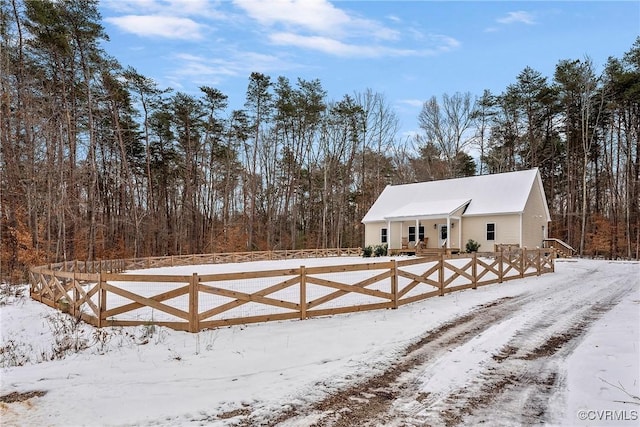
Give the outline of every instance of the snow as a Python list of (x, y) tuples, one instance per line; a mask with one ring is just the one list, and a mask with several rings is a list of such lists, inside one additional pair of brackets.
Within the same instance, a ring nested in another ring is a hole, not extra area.
[[(94, 328), (74, 320), (28, 298), (7, 298), (0, 308), (2, 363), (0, 396), (41, 390), (47, 394), (16, 402), (0, 402), (1, 425), (10, 426), (152, 425), (156, 426), (233, 425), (250, 412), (252, 425), (265, 424), (289, 408), (302, 408), (360, 380), (384, 371), (425, 333), (489, 303), (506, 298), (521, 298), (515, 303), (504, 302), (504, 317), (490, 324), (471, 339), (448, 349), (417, 370), (411, 384), (431, 396), (430, 408), (415, 408), (417, 403), (398, 399), (393, 410), (400, 414), (411, 406), (415, 417), (428, 416), (448, 404), (447, 395), (456, 390), (473, 389), (496, 353), (509, 343), (519, 342), (523, 352), (541, 339), (571, 325), (588, 309), (586, 302), (611, 301), (611, 307), (596, 316), (584, 334), (558, 356), (538, 366), (543, 370), (558, 368), (559, 378), (544, 422), (555, 425), (617, 425), (609, 419), (622, 415), (628, 418), (625, 425), (637, 425), (638, 401), (631, 397), (640, 395), (640, 264), (636, 262), (615, 262), (580, 259), (556, 263), (556, 272), (453, 293), (402, 306), (396, 310), (382, 310), (317, 318), (236, 326), (192, 334), (159, 327)], [(207, 268), (211, 271), (245, 271), (249, 268), (287, 268), (282, 261), (153, 270), (158, 273), (187, 274)], [(513, 415), (513, 402), (499, 400), (500, 408), (491, 407), (491, 420), (500, 419), (508, 426)], [(292, 261), (297, 266), (336, 265), (338, 258)], [(306, 426), (320, 415), (311, 413), (281, 424)], [(60, 338), (62, 334), (75, 343), (86, 343), (87, 348), (75, 352), (61, 350), (70, 343)], [(525, 375), (532, 365), (518, 358), (510, 365)], [(487, 420), (488, 415), (478, 412), (467, 419), (473, 424)]]
[[(564, 424), (572, 424), (578, 411), (587, 411), (584, 425), (614, 425), (613, 415), (605, 411), (615, 411), (619, 414), (626, 410), (628, 417), (631, 417), (630, 409), (639, 409), (637, 399), (634, 407), (627, 403), (633, 400), (628, 393), (639, 396), (640, 384), (640, 341), (639, 322), (640, 300), (637, 290), (609, 312), (588, 332), (580, 346), (565, 361), (569, 367), (567, 378), (567, 392), (566, 412), (563, 419)], [(640, 418), (636, 416), (636, 425), (640, 425)]]
[[(341, 256), (328, 259), (281, 260), (276, 262), (269, 261), (193, 266), (182, 266), (170, 268), (151, 268), (145, 270), (145, 281), (125, 280), (109, 279), (109, 284), (147, 298), (184, 287), (197, 269), (202, 284), (250, 294), (297, 277), (301, 263), (307, 270), (308, 275), (321, 279), (350, 284), (359, 283), (371, 279), (376, 281), (368, 285), (367, 289), (391, 293), (391, 280), (375, 280), (375, 276), (387, 272), (390, 266), (384, 264), (390, 257), (374, 258), (381, 269), (364, 269), (360, 271), (325, 273), (313, 271), (313, 267), (320, 267), (324, 265), (365, 264), (373, 263), (371, 258)], [(210, 317), (205, 320), (216, 320), (284, 313), (290, 313), (292, 309), (253, 302), (249, 302)], [(115, 320), (160, 321), (185, 321), (174, 315), (145, 306), (108, 317)], [(313, 309), (322, 309), (380, 303), (389, 301), (381, 297), (351, 292), (317, 305)], [(200, 292), (198, 303), (200, 314), (235, 300), (230, 296), (223, 296)], [(268, 294), (269, 298), (294, 304), (299, 302), (299, 287), (290, 285), (285, 288)], [(307, 278), (306, 289), (307, 302), (314, 301), (335, 292), (333, 288), (313, 284)], [(270, 271), (276, 270), (286, 272), (269, 277), (247, 278), (243, 275), (232, 279), (227, 273), (239, 273), (249, 271)], [(110, 292), (106, 300), (106, 310), (119, 308), (131, 302), (128, 298)], [(403, 266), (402, 270), (422, 276), (429, 267), (435, 266), (438, 261), (426, 261), (415, 265)], [(186, 312), (189, 305), (188, 294), (170, 299), (170, 306)], [(407, 298), (435, 290), (431, 285), (420, 283), (402, 296)], [(451, 259), (447, 263), (462, 269), (470, 262), (468, 258)], [(465, 276), (458, 276), (451, 281), (448, 288), (471, 283)], [(481, 280), (488, 281), (498, 278), (494, 272), (487, 270)], [(171, 274), (173, 282), (153, 281), (155, 275), (165, 278)], [(399, 277), (399, 289), (413, 281), (409, 278)], [(455, 272), (447, 268), (444, 273), (445, 280), (450, 278)], [(518, 272), (514, 269), (504, 273), (506, 277), (517, 276)], [(434, 270), (427, 278), (437, 281), (438, 271)], [(96, 306), (100, 304), (96, 292), (91, 298)], [(535, 273), (535, 267), (529, 266), (526, 274)], [(132, 271), (122, 277), (136, 275), (139, 271)], [(222, 275), (222, 282), (215, 279), (216, 275)], [(487, 263), (493, 260), (483, 259)]]
[(455, 199), (451, 200), (434, 200), (415, 202), (410, 203), (388, 213), (384, 218), (386, 220), (399, 220), (422, 219), (440, 219), (447, 216), (452, 215), (471, 201), (471, 199)]

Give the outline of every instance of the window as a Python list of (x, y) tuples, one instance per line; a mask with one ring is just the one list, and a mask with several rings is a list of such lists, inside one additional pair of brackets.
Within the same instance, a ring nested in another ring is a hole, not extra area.
[(489, 241), (495, 241), (496, 228), (495, 223), (488, 223), (486, 229), (487, 230), (486, 235), (486, 240)]
[[(408, 237), (409, 241), (414, 242), (416, 241), (416, 227), (414, 226), (410, 226), (409, 229)], [(418, 240), (423, 242), (424, 238), (424, 226), (419, 226), (418, 233)]]
[(382, 228), (381, 231), (381, 243), (387, 243), (388, 239), (387, 230), (386, 228)]

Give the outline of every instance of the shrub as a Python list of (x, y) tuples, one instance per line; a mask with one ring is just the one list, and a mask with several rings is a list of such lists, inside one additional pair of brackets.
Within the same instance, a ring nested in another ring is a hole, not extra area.
[(368, 246), (364, 248), (363, 249), (363, 257), (371, 257), (373, 253), (373, 248), (372, 246)]
[(383, 244), (385, 245), (379, 245), (375, 247), (374, 251), (374, 255), (377, 257), (386, 256), (387, 254), (387, 244)]
[(4, 282), (0, 282), (0, 306), (3, 306), (24, 299), (29, 288), (24, 285), (13, 285), (9, 283)]
[(470, 253), (471, 252), (477, 252), (481, 245), (477, 242), (470, 238), (466, 244), (466, 252)]
[(30, 354), (32, 353), (33, 349), (30, 344), (17, 342), (11, 339), (0, 347), (0, 367), (4, 368), (24, 365), (30, 361)]
[(52, 346), (52, 352), (48, 360), (62, 359), (67, 355), (73, 353), (77, 353), (87, 348), (90, 341), (79, 317), (73, 317), (63, 313), (57, 313), (46, 316), (49, 326), (54, 337), (54, 342)]

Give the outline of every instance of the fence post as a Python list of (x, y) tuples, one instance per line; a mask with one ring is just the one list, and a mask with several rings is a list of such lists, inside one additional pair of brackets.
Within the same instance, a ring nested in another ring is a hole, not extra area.
[(527, 254), (527, 250), (524, 246), (521, 252), (520, 274), (520, 278), (524, 278), (525, 274), (525, 270), (527, 267), (528, 263)]
[(73, 297), (71, 302), (72, 306), (72, 311), (71, 309), (72, 316), (76, 317), (76, 302), (78, 301), (79, 297), (79, 293), (76, 286), (76, 273), (74, 270), (72, 277), (72, 287), (73, 285), (72, 293)]
[(306, 283), (306, 268), (304, 265), (300, 267), (300, 320), (304, 320), (308, 317), (306, 312), (307, 308)]
[(194, 333), (199, 333), (199, 300), (198, 302), (199, 290), (198, 288), (199, 284), (199, 278), (197, 273), (193, 273), (189, 285), (189, 332)]
[(473, 251), (472, 256), (472, 286), (473, 284), (472, 289), (477, 289), (477, 253)]
[(98, 290), (99, 297), (98, 306), (98, 312), (97, 327), (99, 328), (103, 327), (103, 314), (107, 308), (107, 292), (103, 286), (104, 282), (103, 273), (101, 272), (99, 273)]
[(391, 292), (393, 296), (392, 309), (398, 309), (398, 274), (397, 259), (392, 260), (391, 275)]
[(503, 283), (504, 269), (504, 264), (503, 266), (504, 260), (504, 248), (500, 246), (499, 257), (499, 283)]
[(444, 252), (440, 254), (439, 265), (439, 296), (444, 296), (444, 266), (445, 254)]
[(537, 276), (539, 276), (541, 275), (542, 265), (542, 253), (540, 248), (538, 248), (537, 251), (536, 266), (537, 272)]

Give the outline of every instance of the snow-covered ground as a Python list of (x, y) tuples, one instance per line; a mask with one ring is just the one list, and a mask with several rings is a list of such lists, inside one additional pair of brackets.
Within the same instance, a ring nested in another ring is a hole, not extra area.
[[(640, 263), (597, 260), (558, 260), (555, 273), (453, 293), (390, 310), (373, 311), (298, 321), (286, 321), (224, 328), (193, 334), (150, 326), (96, 330), (27, 298), (4, 297), (0, 312), (1, 329), (0, 350), (1, 361), (0, 422), (1, 426), (128, 426), (320, 425), (513, 425), (544, 423), (551, 425), (636, 425), (640, 423)], [(248, 269), (248, 263), (226, 268)], [(335, 258), (315, 262), (335, 264)], [(274, 262), (271, 268), (282, 268), (281, 262)], [(298, 264), (312, 265), (308, 259)]]

